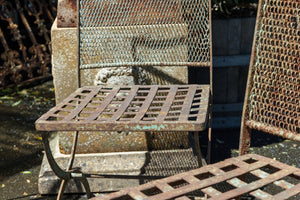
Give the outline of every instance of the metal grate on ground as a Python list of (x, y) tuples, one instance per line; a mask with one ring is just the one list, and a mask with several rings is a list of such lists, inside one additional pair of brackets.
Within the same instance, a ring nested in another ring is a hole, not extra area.
[[(153, 199), (160, 199), (158, 200), (169, 199), (183, 200), (192, 199), (230, 199), (238, 197), (244, 197), (248, 199), (300, 199), (300, 169), (279, 162), (275, 160), (254, 154), (249, 154), (242, 156), (228, 159), (224, 161), (186, 172), (162, 179), (153, 181), (133, 188), (126, 189), (104, 196), (92, 198), (93, 200), (124, 199), (130, 200)], [(200, 196), (196, 197), (192, 195), (197, 191)]]
[(155, 85), (147, 86), (136, 86), (115, 87), (87, 86), (79, 89), (61, 103), (42, 116), (36, 123), (36, 128), (39, 130), (53, 131), (57, 130), (68, 131), (75, 130), (94, 131), (103, 131), (107, 130), (112, 131), (199, 131), (205, 129), (207, 116), (207, 112), (209, 97), (209, 85), (181, 85), (159, 86)]

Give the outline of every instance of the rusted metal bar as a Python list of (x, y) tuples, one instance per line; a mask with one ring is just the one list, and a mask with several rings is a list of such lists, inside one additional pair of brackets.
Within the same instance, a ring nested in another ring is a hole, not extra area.
[(18, 51), (13, 50), (9, 47), (7, 42), (4, 36), (2, 29), (0, 27), (0, 39), (5, 51), (1, 54), (1, 58), (5, 61), (0, 72), (0, 81), (1, 85), (4, 85), (5, 77), (9, 75), (10, 75), (12, 79), (16, 82), (20, 82), (21, 80), (21, 76), (18, 72), (22, 69), (22, 63), (19, 57), (19, 55)]
[(144, 67), (163, 66), (183, 66), (194, 67), (210, 67), (211, 64), (208, 62), (167, 62), (145, 62), (141, 63), (137, 62), (130, 62), (126, 63), (109, 63), (97, 64), (81, 65), (80, 67), (82, 70), (108, 67), (114, 66), (115, 67), (127, 67), (138, 66)]
[(37, 55), (38, 60), (43, 67), (42, 68), (43, 73), (47, 73), (49, 70), (47, 66), (46, 65), (46, 59), (49, 59), (49, 56), (45, 56), (44, 53), (45, 51), (46, 53), (46, 47), (41, 44), (38, 44), (38, 43), (27, 20), (25, 16), (23, 11), (23, 7), (21, 5), (19, 0), (16, 0), (16, 6), (22, 21), (26, 29), (31, 41), (33, 45), (33, 46), (30, 47), (29, 50), (33, 55)]
[(54, 18), (53, 15), (50, 10), (49, 7), (50, 6), (54, 5), (54, 6), (56, 5), (55, 2), (53, 3), (50, 1), (49, 5), (45, 0), (42, 0), (40, 1), (43, 9), (46, 14), (52, 23), (54, 22)]
[[(210, 94), (208, 116), (208, 135), (207, 154), (207, 163), (210, 164), (211, 162), (211, 151), (212, 133), (212, 128), (213, 102), (213, 62), (213, 58), (212, 39), (212, 31), (210, 31), (209, 34), (209, 38), (210, 46), (209, 44), (210, 58), (210, 68), (209, 66), (210, 73), (210, 77), (209, 81), (210, 87)], [(212, 10), (211, 12), (212, 6), (212, 1), (209, 1), (209, 27), (212, 27)]]
[(295, 133), (285, 129), (278, 127), (270, 126), (270, 125), (255, 121), (251, 120), (247, 120), (245, 124), (249, 127), (249, 128), (258, 130), (262, 131), (275, 135), (292, 140), (294, 140), (300, 142), (300, 134), (295, 134)]

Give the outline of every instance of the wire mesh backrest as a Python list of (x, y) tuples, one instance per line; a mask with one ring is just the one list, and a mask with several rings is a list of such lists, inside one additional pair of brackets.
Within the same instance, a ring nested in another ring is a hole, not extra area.
[(257, 22), (248, 80), (245, 109), (245, 123), (248, 127), (257, 129), (277, 135), (300, 141), (300, 100), (300, 30), (300, 0), (261, 0), (259, 5)]
[(209, 0), (80, 0), (79, 11), (79, 47), (80, 69), (123, 66), (210, 66), (210, 5)]

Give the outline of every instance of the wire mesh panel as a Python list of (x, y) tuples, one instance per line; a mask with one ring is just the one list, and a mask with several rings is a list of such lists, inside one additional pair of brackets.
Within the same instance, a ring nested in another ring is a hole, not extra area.
[(300, 141), (300, 101), (299, 103), (300, 94), (300, 4), (299, 0), (262, 0), (259, 7), (258, 14), (253, 52), (248, 81), (245, 121), (246, 126), (267, 132), (287, 138)]
[(209, 9), (209, 0), (113, 0), (80, 0), (79, 14), (80, 54), (80, 69), (93, 68), (111, 66), (176, 66), (180, 65), (185, 66), (210, 66), (210, 58)]

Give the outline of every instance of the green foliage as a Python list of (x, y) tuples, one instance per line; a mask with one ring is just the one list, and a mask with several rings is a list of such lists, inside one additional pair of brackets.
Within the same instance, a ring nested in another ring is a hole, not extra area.
[(213, 10), (212, 9), (214, 18), (222, 18), (241, 17), (251, 17), (256, 15), (256, 12), (258, 0), (212, 0)]

